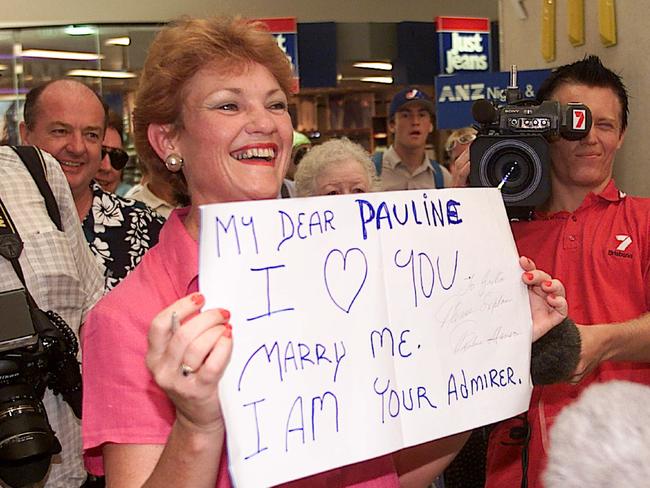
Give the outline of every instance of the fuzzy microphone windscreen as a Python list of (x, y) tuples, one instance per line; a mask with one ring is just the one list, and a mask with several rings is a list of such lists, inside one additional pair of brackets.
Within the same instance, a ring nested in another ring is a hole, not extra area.
[(574, 403), (565, 407), (559, 414), (550, 430), (547, 467), (543, 477), (545, 488), (637, 488), (650, 486), (650, 386), (624, 381), (611, 381), (591, 384)]
[(531, 368), (531, 374), (534, 385), (545, 385), (569, 380), (573, 375), (580, 359), (581, 341), (579, 332), (574, 322), (568, 317), (532, 344)]

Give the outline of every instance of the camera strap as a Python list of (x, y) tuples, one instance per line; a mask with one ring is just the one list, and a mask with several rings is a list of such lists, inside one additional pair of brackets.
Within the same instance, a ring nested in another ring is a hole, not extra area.
[[(59, 231), (63, 230), (60, 212), (56, 200), (47, 180), (44, 160), (41, 151), (34, 146), (10, 146), (17, 154), (29, 172), (44, 200), (48, 214)], [(22, 252), (24, 245), (6, 207), (0, 197), (0, 255), (4, 257), (10, 261), (25, 290), (30, 307), (38, 308), (27, 287), (21, 265), (18, 259)]]
[(63, 231), (60, 211), (56, 199), (48, 182), (46, 176), (45, 163), (41, 151), (34, 146), (10, 146), (18, 155), (28, 170), (45, 201), (47, 212), (59, 231)]
[(38, 308), (35, 301), (29, 291), (26, 284), (23, 271), (18, 258), (21, 255), (24, 245), (5, 205), (0, 197), (0, 255), (9, 260), (13, 268), (24, 287), (30, 307)]

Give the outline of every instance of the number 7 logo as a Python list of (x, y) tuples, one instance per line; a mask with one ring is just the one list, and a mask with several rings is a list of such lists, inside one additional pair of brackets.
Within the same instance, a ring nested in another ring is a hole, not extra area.
[(616, 235), (616, 239), (620, 242), (621, 242), (617, 248), (618, 251), (625, 251), (627, 248), (632, 242), (632, 238), (626, 235)]
[(572, 119), (572, 128), (575, 130), (584, 130), (586, 127), (586, 115), (585, 110), (581, 109), (574, 109)]

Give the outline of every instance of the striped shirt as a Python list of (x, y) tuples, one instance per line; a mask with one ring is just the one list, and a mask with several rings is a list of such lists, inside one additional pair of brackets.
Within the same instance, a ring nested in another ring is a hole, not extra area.
[[(58, 162), (48, 154), (43, 153), (47, 178), (60, 209), (63, 231), (59, 231), (48, 215), (44, 199), (23, 163), (11, 148), (2, 146), (0, 150), (0, 196), (24, 244), (24, 249), (19, 259), (29, 291), (42, 310), (53, 310), (60, 315), (78, 336), (79, 328), (91, 306), (102, 296), (104, 283), (102, 272), (86, 243), (68, 184)], [(49, 488), (80, 486), (85, 478), (81, 454), (80, 421), (75, 418), (70, 408), (60, 396), (56, 396), (48, 389), (43, 400), (49, 421), (63, 448), (60, 454), (53, 456), (52, 465), (45, 486)], [(12, 290), (23, 287), (9, 261), (0, 257), (0, 291)]]

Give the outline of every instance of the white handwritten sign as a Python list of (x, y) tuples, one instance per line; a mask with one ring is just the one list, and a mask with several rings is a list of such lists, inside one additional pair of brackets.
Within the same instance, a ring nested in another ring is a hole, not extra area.
[(531, 331), (530, 310), (515, 247), (499, 192), (493, 189), (458, 189), (450, 190), (396, 192), (213, 205), (201, 207), (200, 288), (207, 298), (206, 307), (225, 307), (232, 312), (234, 353), (219, 388), (227, 427), (227, 442), (231, 473), (238, 487), (273, 485), (370, 458), (513, 416), (526, 410), (531, 390), (529, 375)]

